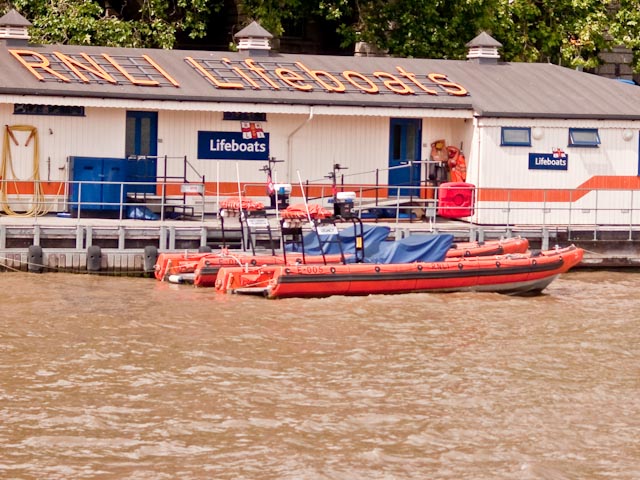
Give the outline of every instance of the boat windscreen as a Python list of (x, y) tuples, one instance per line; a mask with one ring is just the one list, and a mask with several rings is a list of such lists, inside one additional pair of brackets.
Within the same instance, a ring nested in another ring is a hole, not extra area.
[[(324, 235), (320, 236), (323, 244), (321, 249), (318, 236), (314, 231), (306, 234), (303, 239), (304, 245), (304, 250), (306, 255), (322, 255), (341, 254), (340, 248), (345, 255), (354, 255), (356, 250), (356, 230), (359, 234), (359, 226), (357, 229), (352, 225), (342, 230), (338, 234)], [(363, 224), (364, 258), (373, 255), (379, 250), (379, 245), (388, 238), (391, 228), (384, 226), (371, 225)], [(285, 247), (287, 252), (301, 252), (300, 246), (296, 244), (292, 244)]]

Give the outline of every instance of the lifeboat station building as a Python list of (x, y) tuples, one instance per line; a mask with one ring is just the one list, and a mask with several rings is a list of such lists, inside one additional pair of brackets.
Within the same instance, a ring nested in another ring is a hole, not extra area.
[(0, 121), (3, 127), (1, 202), (6, 214), (63, 212), (87, 198), (76, 190), (82, 184), (97, 206), (141, 194), (185, 196), (187, 201), (215, 211), (218, 198), (239, 193), (267, 201), (267, 184), (292, 185), (292, 197), (327, 200), (337, 189), (353, 191), (362, 205), (409, 198), (431, 201), (445, 196), (435, 189), (445, 184), (458, 188), (454, 206), (463, 206), (462, 220), (485, 225), (524, 224), (627, 225), (640, 223), (640, 87), (551, 64), (502, 62), (499, 43), (484, 32), (470, 42), (467, 60), (283, 54), (270, 50), (270, 35), (255, 22), (237, 34), (238, 52), (193, 51), (30, 44), (27, 32), (30, 23), (13, 10), (0, 20)]

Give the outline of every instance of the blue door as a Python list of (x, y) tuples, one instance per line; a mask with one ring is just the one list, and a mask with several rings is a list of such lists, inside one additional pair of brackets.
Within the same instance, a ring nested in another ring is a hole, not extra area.
[[(136, 182), (156, 182), (157, 174), (158, 116), (157, 112), (137, 111), (126, 111), (126, 134), (125, 155), (128, 160), (129, 181)], [(128, 192), (149, 193), (155, 193), (155, 185), (128, 186)]]
[[(389, 186), (404, 187), (414, 186), (419, 187), (421, 171), (420, 165), (421, 155), (421, 119), (411, 119), (391, 118), (390, 123), (389, 166)], [(419, 189), (399, 188), (400, 196), (419, 195)], [(398, 195), (398, 188), (389, 188), (389, 195), (394, 196)]]

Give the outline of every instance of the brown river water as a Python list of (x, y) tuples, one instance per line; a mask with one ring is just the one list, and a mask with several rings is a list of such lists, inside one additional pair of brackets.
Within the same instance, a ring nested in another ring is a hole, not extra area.
[(0, 273), (0, 479), (307, 479), (311, 480), (430, 479), (640, 479), (640, 273), (576, 271), (557, 279), (541, 297), (524, 298), (487, 294), (427, 294), (271, 301), (260, 298), (216, 294), (213, 290), (158, 282), (152, 279), (104, 277), (92, 275)]

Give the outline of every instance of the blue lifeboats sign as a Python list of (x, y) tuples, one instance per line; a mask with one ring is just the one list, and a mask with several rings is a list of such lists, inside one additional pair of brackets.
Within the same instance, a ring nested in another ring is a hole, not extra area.
[(556, 170), (568, 170), (568, 154), (561, 152), (545, 153), (529, 153), (529, 169)]
[(262, 136), (254, 138), (240, 132), (224, 132), (198, 131), (198, 159), (246, 160), (256, 160), (265, 161), (269, 159), (269, 133), (263, 133)]

